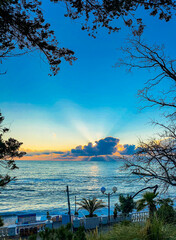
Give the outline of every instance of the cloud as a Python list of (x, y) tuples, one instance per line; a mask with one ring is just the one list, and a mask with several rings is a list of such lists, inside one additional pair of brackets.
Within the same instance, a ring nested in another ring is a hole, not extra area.
[(133, 145), (125, 144), (124, 146), (123, 144), (124, 150), (119, 152), (121, 153), (119, 154), (124, 155), (131, 155), (135, 153), (136, 153), (137, 150), (135, 145)]
[(91, 142), (84, 146), (77, 146), (76, 148), (72, 149), (71, 148), (70, 154), (74, 156), (92, 156), (107, 155), (111, 155), (117, 151), (117, 144), (119, 143), (119, 139), (117, 138), (111, 137), (107, 137), (103, 139), (98, 140), (100, 141), (95, 141), (95, 144), (91, 143)]
[(104, 138), (94, 142), (90, 142), (86, 145), (80, 145), (74, 148), (69, 151), (51, 151), (47, 150), (43, 151), (33, 151), (29, 149), (25, 151), (28, 153), (22, 158), (25, 160), (43, 160), (64, 161), (104, 161), (108, 162), (113, 161), (118, 161), (120, 155), (131, 155), (135, 153), (140, 148), (138, 148), (134, 145), (125, 144), (125, 145), (120, 144), (120, 140), (118, 138), (112, 137), (108, 137)]
[(44, 151), (36, 152), (38, 151), (34, 152), (36, 151), (32, 152), (28, 152), (25, 156), (36, 156), (37, 154), (37, 156), (41, 155), (45, 155), (58, 154), (64, 154), (64, 152), (62, 151)]
[(109, 162), (118, 160), (117, 156), (112, 156), (114, 155), (110, 156), (106, 155), (108, 156), (104, 155), (102, 156), (94, 156), (88, 157), (90, 158), (86, 161), (102, 161), (100, 162), (104, 161)]

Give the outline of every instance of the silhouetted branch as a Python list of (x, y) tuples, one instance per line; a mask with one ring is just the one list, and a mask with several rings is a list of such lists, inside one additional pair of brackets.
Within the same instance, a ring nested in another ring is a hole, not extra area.
[(125, 161), (125, 168), (129, 170), (133, 174), (138, 176), (146, 182), (153, 180), (157, 180), (156, 179), (160, 181), (161, 185), (163, 185), (165, 190), (170, 186), (176, 186), (176, 127), (174, 123), (167, 126), (159, 123), (154, 123), (159, 126), (165, 130), (159, 135), (161, 139), (153, 139), (148, 142), (144, 142), (140, 141), (139, 146), (135, 154), (131, 158), (127, 157), (124, 157)]
[(158, 16), (160, 20), (169, 21), (174, 14), (175, 8), (176, 10), (176, 5), (175, 1), (167, 0), (143, 0), (139, 1), (120, 0), (122, 1), (114, 0), (50, 0), (53, 2), (64, 2), (67, 7), (67, 13), (65, 16), (75, 19), (83, 17), (84, 19), (82, 25), (82, 29), (88, 31), (90, 36), (91, 35), (95, 37), (95, 33), (97, 33), (98, 28), (102, 27), (108, 29), (110, 33), (119, 31), (121, 28), (121, 21), (117, 22), (121, 19), (127, 27), (132, 27), (134, 35), (141, 35), (143, 31), (144, 27), (142, 20), (142, 15), (139, 19), (135, 15), (136, 11), (141, 8), (145, 9), (151, 16)]
[(158, 188), (158, 185), (156, 185), (152, 187), (147, 187), (140, 190), (135, 194), (131, 197), (133, 198), (136, 197), (139, 193), (148, 189), (154, 189), (153, 193), (154, 192), (155, 194)]
[[(122, 49), (125, 55), (123, 59), (120, 59), (116, 66), (123, 66), (127, 67), (128, 71), (130, 71), (135, 68), (138, 69), (149, 69), (147, 70), (154, 69), (156, 76), (146, 81), (144, 88), (138, 91), (138, 95), (141, 99), (141, 100), (145, 101), (146, 105), (140, 108), (143, 109), (147, 107), (156, 106), (169, 109), (169, 112), (166, 117), (175, 115), (176, 103), (176, 98), (175, 94), (176, 90), (176, 64), (175, 60), (171, 60), (166, 56), (164, 52), (164, 48), (156, 45), (151, 47), (147, 46), (140, 38), (136, 38), (128, 40), (127, 47)], [(164, 81), (170, 82), (170, 87), (166, 87), (163, 91), (160, 84)]]
[(46, 23), (41, 9), (40, 7), (41, 3), (39, 0), (28, 1), (14, 0), (12, 1), (1, 1), (0, 4), (0, 59), (3, 59), (14, 56), (19, 56), (26, 53), (37, 50), (41, 51), (46, 58), (51, 70), (54, 76), (56, 75), (59, 69), (59, 66), (61, 62), (61, 58), (67, 60), (70, 64), (77, 59), (73, 56), (74, 52), (66, 48), (59, 48), (58, 43), (54, 34), (54, 31), (50, 30), (50, 24)]

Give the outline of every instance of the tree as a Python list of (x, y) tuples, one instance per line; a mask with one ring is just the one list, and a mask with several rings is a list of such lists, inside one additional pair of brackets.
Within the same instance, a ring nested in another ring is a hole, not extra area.
[[(2, 169), (9, 171), (9, 170), (12, 171), (18, 168), (14, 160), (14, 158), (20, 158), (26, 153), (24, 152), (19, 151), (19, 149), (22, 144), (22, 143), (12, 138), (10, 138), (6, 140), (3, 139), (5, 133), (6, 133), (10, 130), (2, 125), (2, 123), (4, 120), (4, 118), (0, 112), (0, 165)], [(0, 187), (4, 187), (11, 181), (15, 179), (15, 177), (12, 177), (8, 174), (0, 174)]]
[(89, 213), (89, 215), (87, 216), (92, 217), (94, 216), (94, 212), (99, 209), (106, 207), (106, 206), (102, 200), (98, 200), (94, 197), (93, 199), (89, 199), (83, 198), (83, 200), (79, 203), (77, 204), (80, 206), (78, 210), (80, 209), (84, 209), (88, 211)]
[(48, 221), (51, 220), (51, 217), (48, 210), (47, 212), (47, 216), (46, 217)]
[(118, 211), (120, 211), (124, 214), (126, 215), (133, 211), (133, 210), (135, 207), (135, 203), (132, 196), (128, 194), (126, 197), (121, 194), (120, 193), (119, 199), (120, 205), (116, 204), (115, 203), (115, 207), (116, 207)]
[(137, 201), (137, 211), (140, 211), (147, 207), (149, 208), (149, 213), (150, 219), (153, 215), (155, 211), (156, 213), (156, 207), (157, 201), (154, 199), (157, 197), (158, 193), (151, 192), (147, 192), (143, 194), (143, 198)]
[(158, 202), (160, 207), (159, 208), (157, 211), (157, 215), (159, 219), (165, 223), (171, 223), (176, 222), (176, 213), (173, 207), (173, 201), (169, 198), (165, 198), (167, 199), (159, 199)]
[[(119, 60), (116, 66), (125, 66), (129, 72), (134, 69), (145, 70), (154, 70), (155, 76), (147, 81), (144, 88), (138, 91), (138, 95), (141, 100), (145, 102), (145, 105), (140, 108), (143, 109), (147, 107), (151, 107), (156, 106), (165, 110), (167, 109), (168, 113), (165, 115), (168, 117), (174, 116), (176, 111), (176, 99), (175, 95), (176, 89), (176, 59), (171, 59), (165, 54), (164, 50), (164, 46), (152, 45), (154, 46), (149, 46), (140, 38), (136, 37), (127, 41), (127, 47), (121, 49), (124, 54), (123, 58)], [(163, 86), (160, 84), (168, 83)]]
[(1, 228), (4, 224), (4, 223), (1, 217), (0, 218), (0, 226)]
[[(164, 52), (164, 48), (156, 45), (151, 47), (146, 44), (139, 38), (129, 40), (129, 47), (123, 48), (124, 58), (119, 61), (117, 65), (126, 66), (128, 71), (135, 69), (148, 70), (154, 70), (155, 76), (147, 81), (144, 88), (138, 92), (140, 99), (144, 101), (145, 105), (140, 108), (142, 109), (149, 107), (158, 107), (161, 109), (165, 110), (164, 115), (168, 121), (164, 124), (157, 122), (152, 123), (163, 130), (158, 134), (157, 138), (152, 138), (147, 142), (140, 140), (139, 145), (133, 157), (129, 159), (125, 157), (126, 161), (125, 167), (132, 173), (138, 176), (148, 182), (157, 178), (160, 182), (160, 185), (163, 185), (165, 190), (167, 190), (169, 186), (176, 186), (176, 162), (175, 158), (176, 136), (175, 113), (176, 115), (176, 99), (175, 95), (176, 87), (176, 68), (175, 61), (168, 58)], [(167, 80), (167, 85), (162, 86)]]
[[(154, 16), (158, 15), (159, 19), (169, 21), (174, 14), (175, 8), (176, 10), (176, 5), (175, 1), (169, 0), (136, 0), (138, 1), (130, 0), (102, 0), (104, 1), (98, 0), (50, 0), (54, 2), (58, 2), (62, 1), (65, 2), (67, 9), (67, 13), (65, 16), (75, 19), (79, 18), (83, 16), (85, 17), (85, 21), (82, 25), (82, 29), (87, 30), (95, 37), (94, 33), (96, 33), (98, 28), (103, 27), (107, 28), (109, 31), (109, 33), (118, 31), (122, 28), (119, 26), (117, 26), (116, 22), (118, 19), (121, 24), (122, 20), (126, 26), (132, 26), (134, 35), (139, 35), (143, 32), (144, 26), (142, 22), (142, 18), (139, 18), (135, 16), (136, 11), (140, 8), (142, 8), (147, 11), (150, 15)], [(136, 25), (139, 27), (136, 29)]]
[(133, 156), (129, 158), (125, 157), (125, 168), (129, 170), (133, 174), (137, 175), (141, 179), (142, 179), (147, 183), (153, 180), (159, 180), (159, 184), (166, 190), (167, 190), (169, 186), (176, 186), (176, 128), (175, 124), (169, 126), (165, 126), (157, 123), (165, 129), (163, 133), (159, 135), (160, 139), (152, 139), (148, 142), (140, 141), (137, 151)]
[(53, 31), (50, 28), (50, 24), (45, 22), (45, 20), (40, 6), (42, 1), (36, 0), (31, 1), (19, 0), (0, 0), (0, 61), (7, 58), (21, 55), (30, 51), (38, 50), (42, 52), (46, 58), (50, 66), (51, 71), (53, 75), (56, 75), (59, 69), (59, 66), (61, 62), (61, 59), (65, 59), (67, 61), (71, 64), (76, 58), (73, 56), (74, 52), (66, 48), (60, 48), (57, 41)]

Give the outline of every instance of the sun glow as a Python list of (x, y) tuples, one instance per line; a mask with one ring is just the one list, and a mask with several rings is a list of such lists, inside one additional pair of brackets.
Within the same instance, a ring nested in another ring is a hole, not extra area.
[(90, 168), (90, 175), (95, 177), (96, 176), (98, 175), (99, 169), (97, 165), (92, 165)]

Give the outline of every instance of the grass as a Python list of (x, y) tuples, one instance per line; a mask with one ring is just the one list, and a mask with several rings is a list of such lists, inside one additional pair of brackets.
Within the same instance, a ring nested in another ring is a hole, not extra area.
[(144, 226), (137, 224), (131, 223), (127, 225), (122, 224), (118, 224), (113, 227), (110, 231), (102, 233), (98, 233), (98, 229), (92, 232), (87, 234), (86, 239), (89, 240), (176, 240), (176, 225), (165, 225), (158, 221), (157, 223), (155, 222), (147, 222)]
[[(108, 229), (103, 229), (100, 231), (96, 230), (85, 233), (83, 228), (80, 228), (76, 233), (72, 233), (69, 226), (64, 227), (64, 226), (56, 230), (50, 230), (48, 229), (44, 232), (40, 233), (40, 240), (176, 240), (176, 225), (172, 224), (165, 224), (160, 220), (154, 217), (153, 219), (149, 220), (144, 224), (134, 223), (127, 221), (117, 224), (112, 227)], [(29, 238), (32, 240), (37, 240), (36, 236), (35, 238)]]

